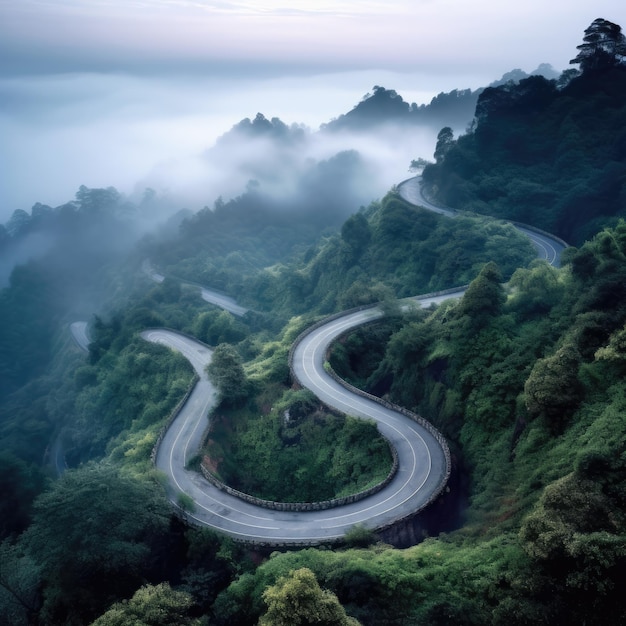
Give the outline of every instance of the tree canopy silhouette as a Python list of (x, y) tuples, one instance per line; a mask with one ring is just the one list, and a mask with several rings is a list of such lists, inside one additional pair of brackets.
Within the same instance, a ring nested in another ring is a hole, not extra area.
[(582, 72), (616, 66), (623, 63), (626, 56), (626, 39), (620, 26), (602, 18), (596, 18), (585, 31), (583, 43), (576, 47), (580, 51), (574, 59), (570, 60), (570, 64), (579, 64)]

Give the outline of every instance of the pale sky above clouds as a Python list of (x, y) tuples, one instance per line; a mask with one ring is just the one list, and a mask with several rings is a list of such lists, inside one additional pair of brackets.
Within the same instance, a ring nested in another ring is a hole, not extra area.
[(626, 17), (623, 0), (525, 0), (521, 2), (486, 0), (337, 0), (256, 0), (240, 1), (184, 0), (0, 0), (0, 49), (4, 71), (56, 71), (64, 69), (137, 70), (143, 67), (199, 66), (223, 63), (246, 70), (300, 71), (368, 69), (449, 72), (472, 68), (491, 77), (520, 65), (530, 70), (543, 61), (563, 70), (582, 38), (583, 30), (598, 16), (617, 22)]

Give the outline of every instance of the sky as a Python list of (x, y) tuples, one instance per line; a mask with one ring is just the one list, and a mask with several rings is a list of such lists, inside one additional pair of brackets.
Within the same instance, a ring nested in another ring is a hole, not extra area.
[[(156, 0), (0, 0), (0, 222), (18, 208), (27, 210), (36, 202), (56, 205), (71, 199), (79, 186), (113, 186), (129, 194), (155, 171), (173, 170), (193, 178), (194, 167), (189, 159), (211, 146), (214, 140), (243, 118), (261, 113), (290, 123), (303, 123), (312, 129), (350, 110), (375, 84), (396, 90), (408, 102), (426, 103), (440, 91), (484, 86), (515, 67), (529, 72), (546, 62), (559, 71), (567, 68), (586, 27), (598, 16), (626, 26), (624, 0), (526, 0), (522, 2), (496, 2), (492, 0), (268, 0), (264, 1)], [(429, 157), (430, 146), (418, 146), (415, 155)], [(407, 173), (399, 170), (398, 181)]]

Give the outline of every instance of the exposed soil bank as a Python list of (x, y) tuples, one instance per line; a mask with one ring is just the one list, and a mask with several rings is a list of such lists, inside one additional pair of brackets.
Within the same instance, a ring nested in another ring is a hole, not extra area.
[(451, 532), (461, 527), (464, 522), (464, 513), (467, 507), (469, 491), (469, 476), (461, 459), (453, 453), (452, 458), (452, 471), (446, 488), (440, 497), (426, 509), (422, 512), (407, 520), (399, 522), (390, 528), (384, 530), (376, 534), (382, 541), (397, 548), (406, 548), (417, 544), (429, 537), (434, 537), (443, 532)]

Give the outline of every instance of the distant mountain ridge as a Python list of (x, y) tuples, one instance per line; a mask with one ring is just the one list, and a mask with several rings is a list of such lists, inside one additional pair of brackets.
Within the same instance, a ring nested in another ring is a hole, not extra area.
[[(390, 124), (412, 127), (426, 126), (437, 129), (448, 127), (460, 132), (472, 122), (479, 98), (486, 88), (454, 90), (440, 93), (427, 104), (408, 103), (394, 90), (377, 86), (348, 112), (321, 126), (319, 133), (326, 136), (347, 131), (365, 134)], [(32, 206), (31, 214), (21, 209), (16, 209), (6, 224), (0, 224), (0, 258), (5, 258), (6, 276), (14, 264), (12, 253), (24, 239), (32, 235), (66, 227), (68, 220), (73, 223), (84, 212), (91, 209), (124, 217), (155, 207), (158, 202), (155, 192), (147, 188), (139, 207), (135, 207), (112, 187), (105, 189), (89, 189), (82, 186), (75, 199), (55, 208), (39, 203)], [(280, 150), (280, 156), (286, 170), (293, 150), (297, 150), (313, 132), (301, 123), (287, 124), (277, 117), (268, 118), (260, 112), (253, 118), (244, 118), (221, 136), (206, 152), (207, 157), (221, 159), (224, 150), (239, 149), (242, 142), (267, 141)], [(505, 85), (512, 86), (531, 76), (542, 76), (549, 79), (556, 79), (559, 74), (548, 64), (542, 64), (529, 74), (520, 69), (513, 69), (489, 85), (489, 88)], [(244, 160), (253, 185), (266, 178), (265, 163), (253, 154)], [(334, 161), (344, 163), (357, 155), (340, 153)]]
[[(442, 92), (433, 98), (429, 104), (408, 103), (394, 90), (389, 90), (379, 86), (374, 86), (373, 93), (367, 95), (350, 111), (325, 125), (321, 128), (326, 131), (335, 131), (350, 130), (363, 131), (374, 125), (383, 125), (389, 123), (407, 123), (416, 125), (447, 126), (460, 129), (464, 128), (472, 121), (478, 98), (485, 89), (455, 89), (449, 92)], [(539, 75), (549, 79), (558, 78), (558, 73), (548, 64), (542, 64), (529, 74), (520, 69), (511, 70), (488, 86), (491, 87), (512, 82), (516, 83), (530, 76)]]
[[(454, 89), (449, 92), (441, 92), (427, 104), (408, 103), (395, 90), (376, 85), (371, 92), (366, 94), (350, 111), (322, 125), (320, 131), (325, 132), (354, 131), (363, 132), (389, 123), (436, 126), (450, 126), (454, 128), (464, 128), (472, 121), (478, 98), (485, 88), (471, 89)], [(297, 141), (305, 137), (306, 127), (301, 124), (288, 125), (277, 117), (268, 118), (259, 111), (254, 118), (244, 118), (218, 139), (216, 147), (227, 145), (233, 138), (265, 138), (279, 140)], [(548, 79), (556, 79), (560, 75), (551, 65), (544, 63), (530, 73), (517, 68), (505, 73), (501, 78), (490, 83), (487, 87), (493, 87), (509, 83), (516, 83), (531, 76), (542, 76)]]

